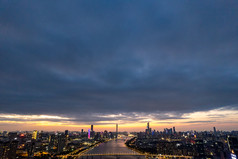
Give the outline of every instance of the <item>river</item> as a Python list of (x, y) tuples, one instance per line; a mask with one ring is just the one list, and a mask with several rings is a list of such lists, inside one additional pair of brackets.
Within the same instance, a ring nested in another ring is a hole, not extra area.
[[(124, 143), (125, 141), (123, 139), (120, 139), (116, 140), (112, 140), (105, 143), (101, 143), (101, 144), (88, 151), (86, 154), (105, 154), (112, 153), (116, 154), (123, 153), (138, 154), (138, 153), (128, 148), (127, 147)], [(92, 156), (83, 156), (79, 158), (82, 159), (145, 159), (145, 157), (143, 156)]]

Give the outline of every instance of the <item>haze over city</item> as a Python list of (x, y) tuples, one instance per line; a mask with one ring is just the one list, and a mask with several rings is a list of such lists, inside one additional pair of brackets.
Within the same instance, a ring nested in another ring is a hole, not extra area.
[(238, 42), (238, 1), (183, 1), (116, 1), (90, 1), (11, 1), (1, 0), (0, 5), (0, 129), (9, 131), (22, 130), (40, 130), (55, 131), (88, 129), (92, 123), (96, 131), (110, 130), (115, 132), (115, 124), (119, 123), (119, 131), (143, 131), (148, 121), (155, 130), (161, 130), (175, 126), (177, 131), (194, 130), (212, 130), (214, 126), (219, 130), (238, 130)]

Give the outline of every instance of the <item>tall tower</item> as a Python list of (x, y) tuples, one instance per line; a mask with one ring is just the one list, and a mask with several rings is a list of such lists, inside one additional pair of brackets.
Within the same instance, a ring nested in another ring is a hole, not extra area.
[(177, 133), (176, 132), (175, 127), (173, 127), (173, 134)]
[(57, 152), (59, 153), (63, 152), (63, 150), (65, 146), (65, 135), (63, 134), (58, 134), (58, 139)]
[(216, 127), (213, 127), (214, 131), (214, 132), (215, 137), (217, 132), (216, 131)]
[(93, 125), (91, 125), (91, 130), (93, 133)]
[(149, 131), (149, 122), (147, 122), (147, 128)]
[(116, 138), (118, 138), (118, 124), (116, 124)]
[(88, 139), (90, 139), (90, 129), (88, 129)]
[(37, 137), (37, 133), (38, 134), (37, 130), (34, 130), (32, 135), (32, 139), (35, 139), (36, 141)]

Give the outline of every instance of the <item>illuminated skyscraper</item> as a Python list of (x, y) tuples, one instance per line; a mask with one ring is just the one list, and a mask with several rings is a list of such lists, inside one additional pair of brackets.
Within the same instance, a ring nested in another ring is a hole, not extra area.
[(65, 146), (65, 135), (63, 134), (58, 134), (58, 140), (57, 151), (58, 153), (62, 153)]
[(118, 124), (116, 124), (116, 138), (118, 138)]
[(69, 136), (69, 131), (67, 130), (65, 130), (65, 145), (67, 145)]
[(37, 133), (38, 134), (37, 130), (34, 130), (32, 135), (32, 139), (35, 139), (36, 141), (37, 137)]
[(56, 138), (55, 134), (51, 134), (49, 137), (49, 143), (48, 150), (51, 154), (53, 152), (53, 148), (54, 148), (56, 142)]
[(88, 129), (88, 139), (90, 139), (90, 129)]
[(151, 129), (149, 125), (149, 122), (147, 122), (147, 130), (146, 128), (145, 132), (147, 136), (151, 135)]

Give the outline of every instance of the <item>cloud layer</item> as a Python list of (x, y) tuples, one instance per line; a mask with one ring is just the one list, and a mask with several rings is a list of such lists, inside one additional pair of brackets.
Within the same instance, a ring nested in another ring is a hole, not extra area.
[[(63, 115), (74, 119), (90, 121), (103, 119), (96, 119), (94, 114), (99, 114), (107, 116), (113, 114), (131, 114), (135, 112), (146, 118), (154, 113), (164, 114), (169, 113), (175, 113), (180, 114), (174, 118), (181, 118), (184, 113), (215, 109), (231, 104), (236, 110), (238, 101), (237, 95), (238, 91), (238, 45), (238, 17), (237, 2), (211, 1), (158, 2), (132, 1), (99, 1), (87, 1), (54, 2), (46, 1), (35, 2), (23, 1), (0, 1), (0, 109), (1, 113)], [(172, 116), (165, 116), (163, 118), (168, 119)], [(77, 118), (81, 115), (85, 118)]]

